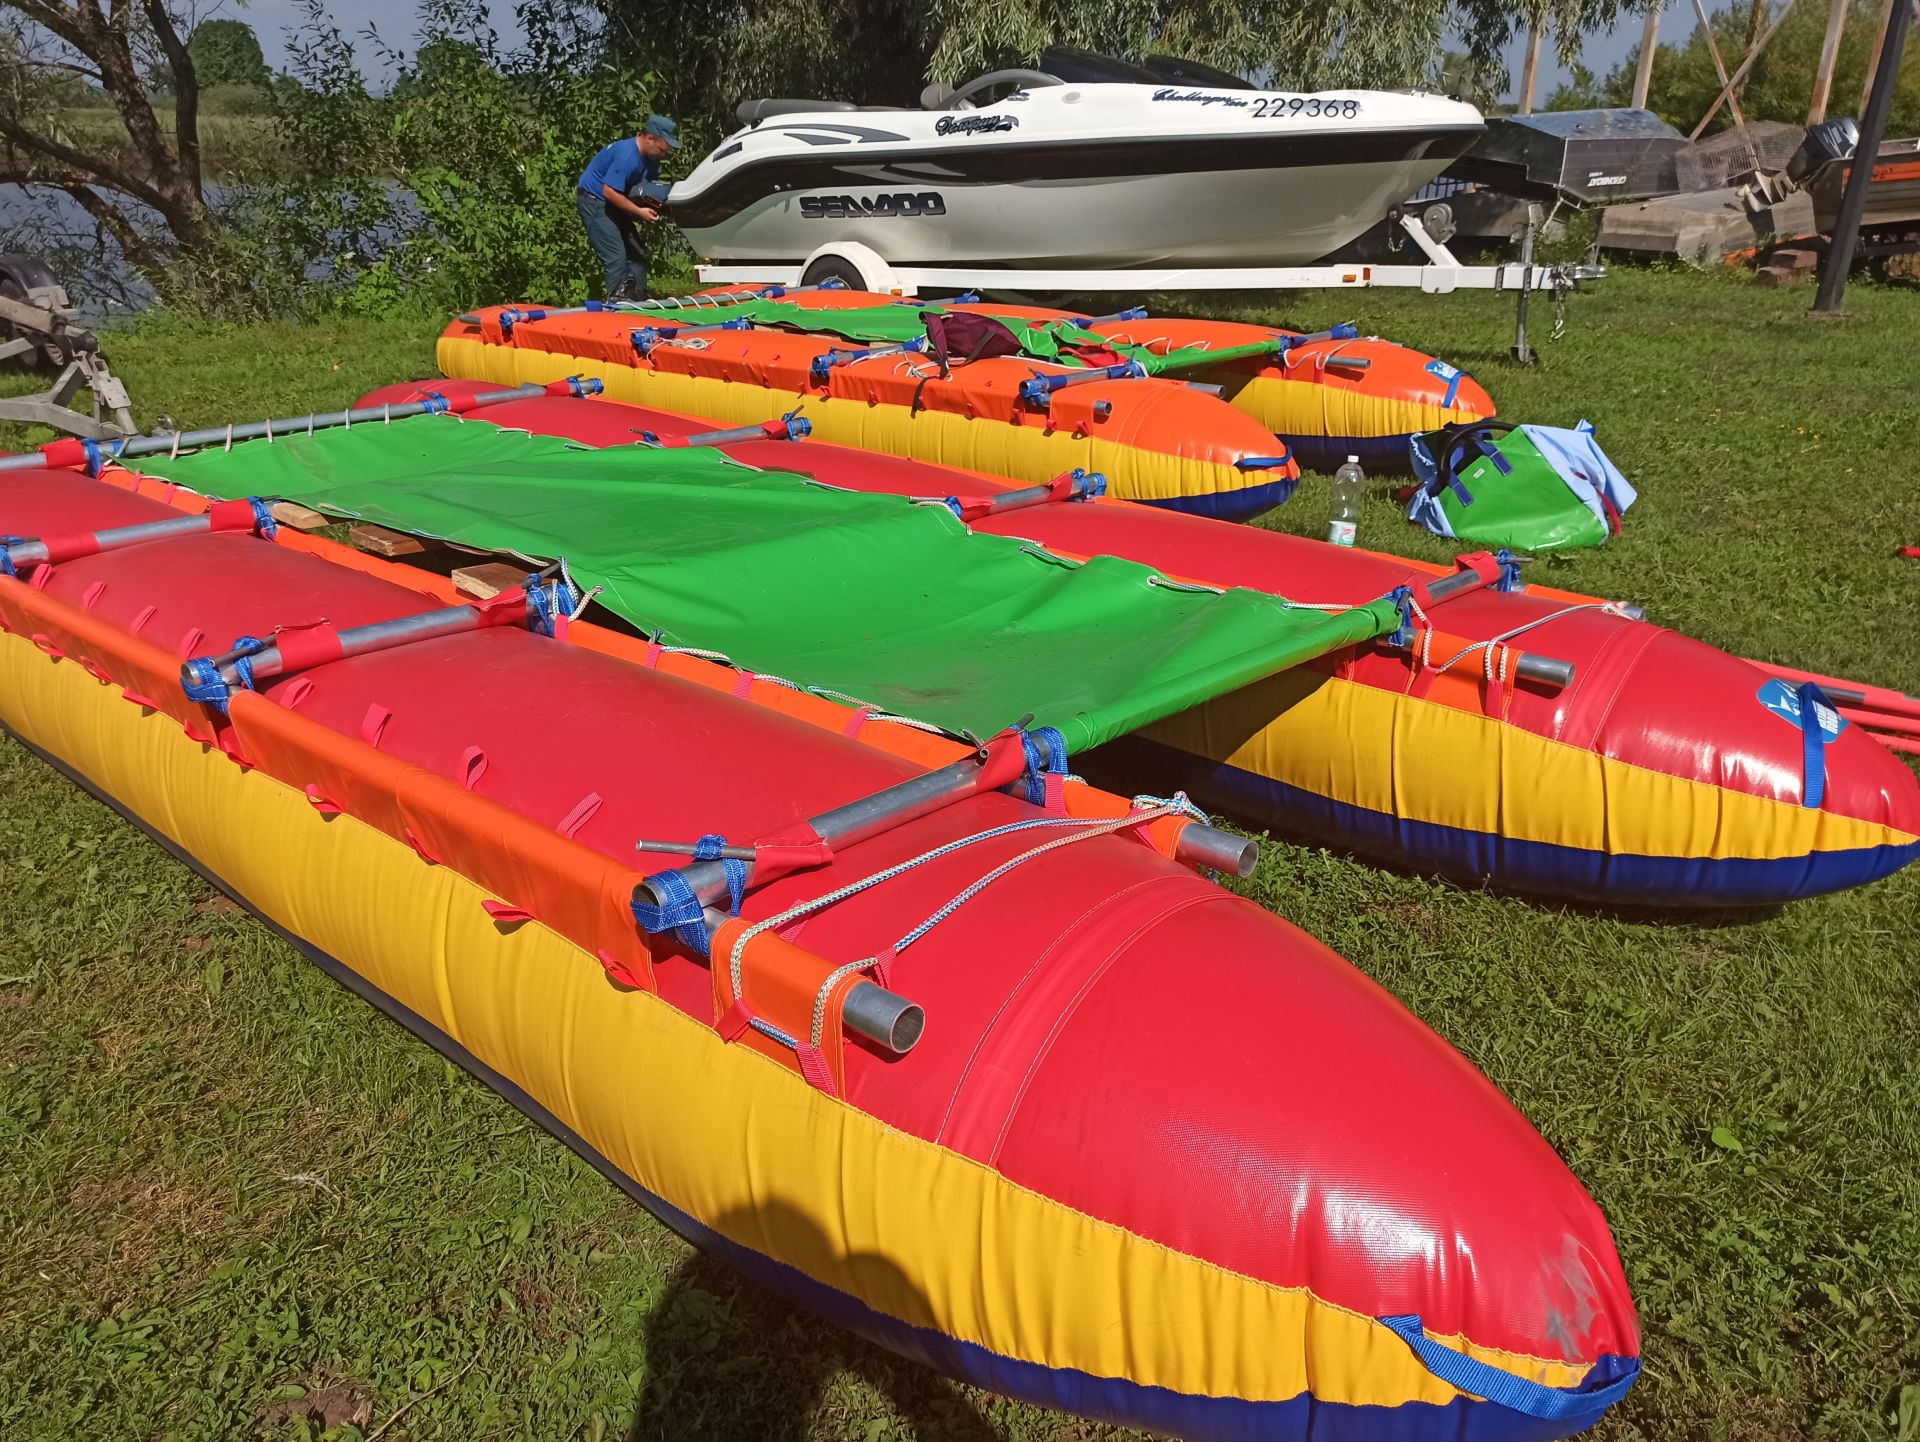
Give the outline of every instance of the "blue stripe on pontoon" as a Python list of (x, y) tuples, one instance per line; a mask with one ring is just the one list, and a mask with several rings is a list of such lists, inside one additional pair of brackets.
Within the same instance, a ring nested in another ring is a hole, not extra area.
[(1342, 802), (1248, 771), (1196, 757), (1164, 744), (1133, 736), (1104, 747), (1129, 777), (1151, 777), (1157, 786), (1179, 785), (1200, 804), (1258, 826), (1268, 826), (1393, 863), (1473, 882), (1487, 880), (1504, 889), (1631, 906), (1766, 906), (1853, 887), (1885, 877), (1920, 858), (1920, 842), (1828, 851), (1774, 859), (1693, 857), (1623, 854), (1508, 838), (1480, 831), (1409, 819)]
[(1284, 503), (1298, 487), (1298, 477), (1286, 477), (1268, 483), (1212, 493), (1148, 501), (1146, 503), (1157, 507), (1220, 520), (1235, 521), (1248, 519)]
[(1411, 470), (1408, 433), (1398, 433), (1368, 437), (1300, 436), (1280, 436), (1303, 470), (1331, 473), (1350, 455), (1356, 455), (1364, 469), (1373, 474), (1406, 474)]
[[(1363, 1406), (1319, 1401), (1308, 1394), (1275, 1403), (1198, 1395), (1019, 1360), (873, 1310), (856, 1298), (725, 1237), (643, 1188), (516, 1083), (475, 1056), (464, 1045), (336, 959), (255, 911), (256, 918), (326, 973), (485, 1083), (689, 1242), (719, 1257), (770, 1290), (904, 1357), (990, 1391), (1098, 1420), (1175, 1435), (1196, 1442), (1413, 1442), (1541, 1442), (1573, 1434), (1568, 1428), (1465, 1397), (1443, 1405), (1410, 1402), (1394, 1406)], [(180, 861), (245, 903), (247, 899), (189, 853), (70, 766), (16, 735), (22, 745), (124, 817)], [(1629, 1363), (1608, 1356), (1596, 1365), (1602, 1381)]]

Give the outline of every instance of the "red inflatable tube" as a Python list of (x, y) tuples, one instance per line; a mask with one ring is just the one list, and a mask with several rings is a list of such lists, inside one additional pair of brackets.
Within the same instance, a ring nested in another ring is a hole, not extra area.
[[(672, 1223), (772, 1285), (879, 1340), (987, 1388), (1198, 1439), (1258, 1435), (1545, 1439), (1588, 1425), (1637, 1369), (1638, 1325), (1604, 1220), (1556, 1155), (1492, 1085), (1374, 984), (1293, 927), (1123, 837), (1109, 834), (1035, 856), (889, 961), (887, 985), (926, 1008), (926, 1038), (905, 1057), (847, 1044), (828, 1099), (760, 1032), (727, 1040), (707, 960), (633, 931), (634, 839), (795, 835), (802, 820), (916, 774), (911, 762), (688, 680), (515, 628), (495, 626), (326, 662), (238, 695), (225, 716), (162, 693), (181, 653), (321, 615), (340, 630), (420, 612), (402, 569), (221, 531), (172, 539), (52, 565), (38, 588), (0, 578), (0, 719), (54, 757), (241, 891), (298, 940), (344, 937), (375, 963), (363, 972), (327, 952), (338, 973), (442, 1039), (615, 1172)], [(1033, 838), (1008, 832), (915, 868), (787, 930), (787, 949), (836, 962), (873, 955)], [(993, 792), (950, 805), (747, 893), (743, 917), (758, 921), (952, 842), (1046, 814)], [(16, 532), (101, 529), (177, 514), (164, 504), (103, 482), (65, 476), (0, 479), (0, 524)], [(805, 1231), (702, 1199), (771, 1194), (826, 1236), (881, 1218), (879, 1253), (806, 1250)], [(379, 917), (405, 928), (453, 926), (443, 872), (479, 886), (492, 926), (424, 949), (396, 945)], [(383, 858), (377, 896), (331, 892), (333, 849)], [(671, 1120), (747, 1089), (740, 1134)], [(988, 1189), (981, 1211), (957, 1213), (924, 1187), (940, 1159), (948, 1185)], [(515, 963), (529, 926), (559, 938), (537, 972)], [(156, 747), (177, 764), (116, 770), (125, 746)], [(697, 1044), (708, 1061), (682, 1074), (659, 1075), (660, 1057)], [(263, 786), (293, 788), (334, 820), (268, 802)], [(1114, 1336), (1129, 1338), (1127, 1365), (1089, 1360)], [(748, 972), (754, 1005), (778, 1006), (779, 986)], [(1075, 1271), (1111, 1251), (1122, 1281)], [(274, 868), (280, 845), (308, 847), (306, 864)], [(1273, 1369), (1295, 1368), (1309, 1390), (1275, 1389)], [(176, 720), (199, 727), (215, 755), (176, 734)], [(741, 1046), (779, 1064), (743, 1070)], [(1319, 1307), (1300, 1328), (1268, 1321)]]

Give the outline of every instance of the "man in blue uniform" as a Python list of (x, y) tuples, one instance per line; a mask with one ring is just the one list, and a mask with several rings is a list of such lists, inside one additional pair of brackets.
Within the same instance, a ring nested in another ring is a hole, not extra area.
[(647, 263), (644, 244), (637, 230), (638, 222), (657, 222), (665, 189), (659, 185), (659, 162), (677, 142), (677, 126), (671, 118), (651, 114), (638, 135), (609, 144), (594, 157), (578, 180), (577, 204), (590, 244), (605, 269), (606, 298), (610, 300), (638, 300), (647, 298)]

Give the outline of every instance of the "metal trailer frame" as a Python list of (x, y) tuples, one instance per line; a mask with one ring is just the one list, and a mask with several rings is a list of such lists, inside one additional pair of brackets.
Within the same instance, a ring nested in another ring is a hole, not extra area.
[[(112, 372), (92, 332), (80, 325), (65, 290), (41, 262), (27, 256), (0, 256), (0, 273), (21, 291), (21, 299), (0, 294), (0, 365), (13, 361), (32, 367), (44, 361), (62, 367), (49, 386), (36, 394), (0, 399), (0, 420), (43, 425), (83, 438), (113, 441), (136, 433), (125, 384)], [(90, 413), (75, 409), (70, 402), (83, 387), (91, 393)]]
[(1203, 290), (1355, 290), (1382, 287), (1417, 288), (1431, 295), (1463, 290), (1511, 291), (1516, 299), (1514, 359), (1524, 365), (1536, 358), (1527, 335), (1530, 298), (1536, 293), (1550, 295), (1558, 308), (1581, 281), (1602, 278), (1606, 269), (1596, 263), (1544, 265), (1532, 261), (1536, 234), (1542, 222), (1538, 205), (1533, 207), (1517, 261), (1472, 265), (1462, 263), (1410, 213), (1396, 211), (1390, 218), (1425, 258), (1418, 264), (1328, 263), (1296, 267), (1183, 267), (1073, 270), (893, 265), (864, 242), (842, 240), (820, 246), (799, 265), (731, 263), (699, 265), (696, 272), (703, 284), (803, 284), (835, 275), (867, 291), (910, 295), (926, 290), (1084, 293)]

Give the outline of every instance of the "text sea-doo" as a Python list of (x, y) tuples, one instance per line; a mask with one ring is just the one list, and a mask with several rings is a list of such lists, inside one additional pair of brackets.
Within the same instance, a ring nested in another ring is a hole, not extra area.
[(859, 108), (830, 100), (759, 100), (738, 107), (743, 125), (671, 191), (672, 216), (708, 260), (798, 263), (832, 242), (859, 242), (894, 264), (1020, 267), (1298, 264), (1316, 259), (1352, 239), (1442, 170), (1483, 132), (1482, 117), (1473, 106), (1429, 94), (1354, 90), (1304, 94), (1255, 91), (1227, 76), (1199, 84), (1082, 52), (1048, 51), (1037, 70), (992, 71), (957, 89), (929, 86), (921, 110)]

